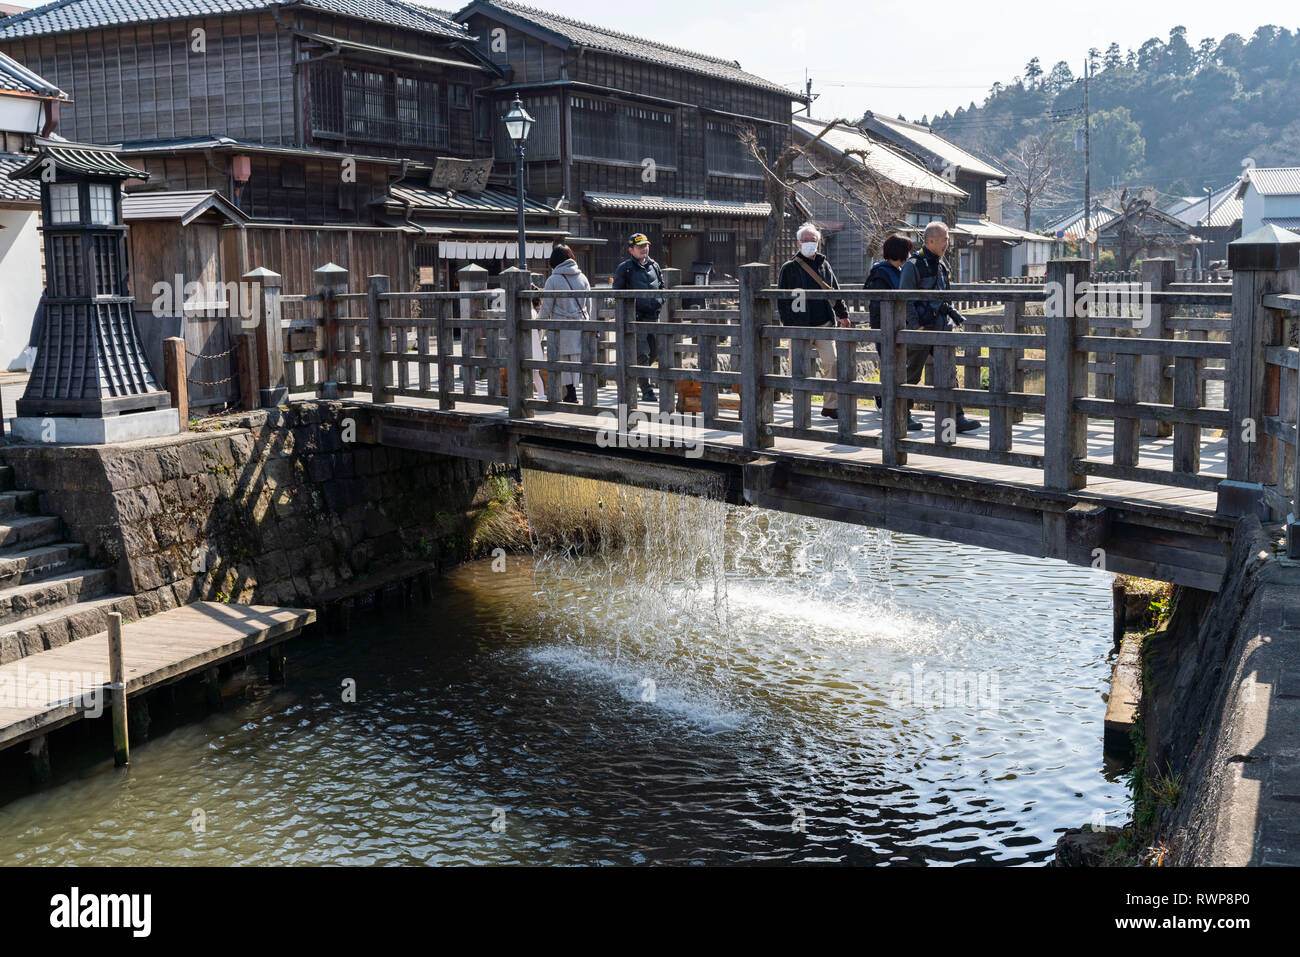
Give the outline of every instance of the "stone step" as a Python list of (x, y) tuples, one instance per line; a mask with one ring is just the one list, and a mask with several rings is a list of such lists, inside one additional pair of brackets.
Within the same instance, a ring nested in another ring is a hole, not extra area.
[(110, 589), (114, 576), (113, 572), (103, 569), (75, 570), (29, 583), (0, 588), (0, 624), (18, 622), (25, 618), (68, 605), (83, 599), (98, 597)]
[(34, 514), (37, 508), (38, 493), (31, 490), (17, 490), (0, 493), (0, 517), (5, 517), (17, 514)]
[(25, 584), (60, 573), (84, 567), (86, 547), (78, 543), (64, 542), (24, 550), (0, 556), (0, 587)]
[(131, 621), (139, 617), (134, 598), (128, 595), (108, 594), (91, 599), (83, 600), (11, 623), (0, 625), (0, 664), (8, 663), (38, 652), (62, 646), (71, 641), (107, 631), (107, 613), (116, 611), (122, 614), (124, 621)]
[(6, 549), (10, 552), (56, 542), (62, 534), (62, 522), (55, 516), (32, 516), (17, 518), (11, 517), (6, 524), (0, 524), (0, 554), (4, 554)]

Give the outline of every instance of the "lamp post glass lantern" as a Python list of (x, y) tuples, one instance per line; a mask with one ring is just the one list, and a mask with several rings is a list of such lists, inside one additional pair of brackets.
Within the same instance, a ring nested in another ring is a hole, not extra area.
[(515, 146), (516, 154), (516, 165), (518, 216), (518, 263), (520, 269), (527, 271), (525, 236), (525, 216), (523, 174), (523, 160), (526, 142), (535, 120), (524, 108), (517, 93), (510, 110), (503, 119), (509, 136)]

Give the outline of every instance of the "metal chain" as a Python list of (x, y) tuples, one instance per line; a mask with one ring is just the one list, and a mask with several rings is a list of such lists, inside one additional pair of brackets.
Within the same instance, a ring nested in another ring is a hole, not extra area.
[(194, 378), (187, 375), (187, 382), (207, 386), (213, 386), (222, 385), (230, 382), (236, 379), (234, 375), (219, 380), (211, 381), (207, 381)]
[(237, 347), (233, 347), (222, 353), (210, 355), (197, 354), (189, 351), (187, 348), (185, 351), (188, 356), (195, 359), (203, 359), (212, 360), (222, 358), (231, 355)]

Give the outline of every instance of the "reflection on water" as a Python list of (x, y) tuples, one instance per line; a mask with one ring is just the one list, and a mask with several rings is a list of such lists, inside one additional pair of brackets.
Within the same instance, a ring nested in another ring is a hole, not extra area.
[[(463, 567), (445, 578), (432, 605), (362, 623), (349, 634), (294, 645), (287, 689), (262, 688), (247, 703), (134, 748), (128, 775), (101, 764), (84, 777), (0, 807), (0, 863), (718, 863), (771, 862), (1023, 863), (1049, 858), (1057, 833), (1102, 811), (1117, 823), (1126, 808), (1124, 788), (1101, 774), (1102, 700), (1109, 673), (1110, 588), (1105, 575), (1056, 563), (677, 496), (529, 475), (526, 489), (540, 544), (535, 559), (511, 557), (499, 574), (488, 561)], [(356, 680), (357, 703), (343, 703), (341, 685)]]

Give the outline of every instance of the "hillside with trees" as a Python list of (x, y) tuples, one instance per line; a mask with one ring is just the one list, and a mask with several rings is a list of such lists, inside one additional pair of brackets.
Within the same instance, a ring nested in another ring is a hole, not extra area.
[[(1093, 74), (1090, 85), (1092, 182), (1095, 196), (1127, 186), (1153, 186), (1168, 195), (1195, 195), (1205, 186), (1223, 186), (1239, 175), (1244, 165), (1300, 165), (1300, 33), (1273, 26), (1260, 27), (1248, 40), (1237, 34), (1191, 42), (1184, 27), (1175, 26), (1166, 41), (1150, 38), (1136, 50), (1123, 51), (1117, 42), (1088, 52)], [(1049, 158), (1057, 164), (1056, 185), (1033, 209), (1034, 226), (1041, 225), (1051, 213), (1077, 204), (1082, 196), (1083, 154), (1076, 144), (1076, 131), (1082, 129), (1082, 58), (1074, 68), (1063, 60), (1047, 70), (1035, 56), (1022, 73), (1006, 83), (994, 83), (983, 103), (962, 107), (929, 120), (936, 132), (1005, 166), (1043, 155), (1043, 141), (1050, 143)]]

